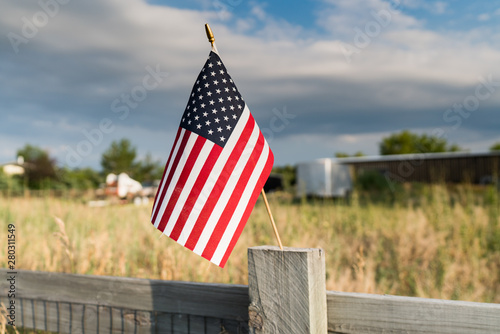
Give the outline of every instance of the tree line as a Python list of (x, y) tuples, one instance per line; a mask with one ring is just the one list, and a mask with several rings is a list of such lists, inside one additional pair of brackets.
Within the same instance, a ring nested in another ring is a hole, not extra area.
[(130, 140), (125, 138), (114, 142), (103, 153), (100, 160), (101, 170), (99, 171), (89, 167), (72, 169), (58, 166), (55, 158), (51, 157), (47, 151), (37, 146), (27, 144), (17, 151), (17, 156), (23, 157), (24, 175), (7, 176), (0, 167), (0, 189), (10, 189), (14, 190), (25, 189), (91, 189), (96, 188), (104, 181), (107, 174), (112, 173), (118, 174), (124, 172), (140, 182), (151, 181), (161, 178), (164, 166), (159, 162), (153, 159), (150, 153), (146, 154), (145, 158), (138, 160), (136, 147), (131, 144)]
[[(57, 161), (45, 150), (37, 146), (27, 144), (17, 151), (17, 156), (22, 156), (24, 160), (25, 175), (7, 176), (0, 167), (0, 189), (89, 189), (96, 188), (104, 181), (107, 174), (112, 173), (118, 174), (124, 172), (140, 182), (154, 181), (161, 178), (164, 166), (161, 162), (153, 159), (149, 152), (144, 158), (138, 161), (136, 148), (127, 138), (111, 142), (110, 146), (102, 153), (100, 163), (102, 170), (98, 171), (89, 167), (71, 169), (57, 165)], [(446, 139), (426, 134), (417, 134), (405, 130), (386, 137), (379, 143), (379, 151), (380, 155), (423, 153), (449, 152), (464, 151), (458, 145), (448, 143)], [(282, 175), (284, 183), (288, 186), (295, 184), (295, 166), (277, 166), (273, 168), (273, 172)], [(342, 152), (336, 152), (335, 157), (365, 156), (361, 151), (352, 155)], [(500, 141), (490, 147), (490, 151), (500, 151)]]

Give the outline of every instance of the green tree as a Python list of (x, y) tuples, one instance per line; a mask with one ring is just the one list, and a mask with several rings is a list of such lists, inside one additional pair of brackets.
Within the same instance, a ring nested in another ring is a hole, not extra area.
[(61, 174), (64, 183), (68, 188), (75, 189), (96, 189), (103, 180), (99, 173), (91, 168), (83, 168), (81, 169), (74, 169), (72, 170), (68, 169), (64, 169)]
[(359, 151), (358, 151), (352, 155), (350, 155), (347, 153), (343, 152), (339, 152), (335, 153), (335, 157), (338, 158), (356, 157), (362, 157), (366, 155), (363, 152)]
[(494, 144), (490, 147), (490, 151), (500, 151), (500, 142), (498, 142)]
[(28, 187), (32, 189), (39, 189), (53, 187), (58, 180), (56, 165), (56, 161), (49, 156), (48, 152), (39, 147), (27, 144), (22, 149), (17, 150), (17, 155), (23, 157), (25, 162), (25, 176), (27, 180)]
[(446, 139), (435, 136), (431, 136), (426, 134), (420, 135), (405, 130), (399, 133), (393, 134), (383, 139), (379, 146), (381, 155), (401, 154), (422, 153), (453, 152), (462, 150), (461, 148), (455, 144), (449, 145)]
[(134, 161), (136, 157), (136, 148), (132, 146), (131, 142), (127, 139), (124, 138), (119, 141), (113, 141), (108, 149), (102, 154), (101, 161), (102, 170), (105, 175), (110, 173), (114, 173), (116, 174), (124, 172), (132, 175), (136, 168)]
[(137, 163), (136, 167), (136, 171), (134, 175), (136, 179), (141, 182), (148, 181), (152, 181), (161, 179), (163, 172), (163, 167), (159, 161), (154, 161), (150, 153), (147, 153), (145, 158)]

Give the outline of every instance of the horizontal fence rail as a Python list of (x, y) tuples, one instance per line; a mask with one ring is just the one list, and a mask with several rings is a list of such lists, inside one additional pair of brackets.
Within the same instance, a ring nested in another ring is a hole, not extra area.
[[(248, 333), (248, 287), (243, 285), (214, 284), (153, 280), (132, 278), (82, 275), (18, 270), (15, 283), (16, 326), (62, 333), (184, 333), (188, 334), (203, 333)], [(7, 306), (9, 302), (7, 298), (10, 284), (6, 279), (8, 271), (0, 268), (0, 302)]]
[(347, 334), (388, 333), (401, 334), (405, 333), (426, 334), (434, 333), (438, 334), (495, 334), (500, 333), (500, 304), (494, 304), (441, 300), (435, 299), (354, 293), (327, 291), (328, 322), (328, 332)]
[[(16, 326), (60, 333), (160, 333), (203, 334), (284, 333), (281, 328), (275, 328), (273, 321), (268, 326), (264, 325), (273, 313), (286, 320), (286, 315), (295, 309), (293, 297), (283, 306), (279, 296), (267, 302), (258, 304), (257, 310), (249, 301), (249, 286), (239, 285), (198, 283), (56, 273), (17, 270), (15, 284), (15, 306)], [(500, 334), (500, 304), (478, 303), (421, 298), (326, 291), (328, 334), (402, 333), (487, 334)], [(10, 288), (8, 269), (0, 269), (0, 302), (9, 307), (8, 292)], [(257, 277), (256, 293), (263, 292), (262, 287), (270, 288), (282, 284), (288, 283), (263, 281), (261, 273)], [(285, 334), (308, 333), (294, 327)], [(252, 328), (248, 328), (249, 310), (255, 317), (251, 320)], [(290, 267), (278, 267), (279, 271), (288, 272)], [(272, 267), (279, 265), (278, 257)], [(297, 315), (292, 319), (297, 322)]]

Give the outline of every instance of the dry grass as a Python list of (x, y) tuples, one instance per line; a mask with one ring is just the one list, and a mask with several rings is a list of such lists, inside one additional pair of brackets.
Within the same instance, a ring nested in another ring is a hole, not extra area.
[[(490, 190), (477, 196), (471, 188), (461, 188), (451, 193), (442, 186), (428, 187), (418, 198), (407, 199), (393, 204), (375, 204), (353, 197), (350, 203), (323, 201), (295, 203), (282, 194), (268, 196), (284, 245), (292, 247), (319, 247), (325, 249), (327, 266), (327, 289), (333, 290), (401, 295), (500, 303), (500, 223), (497, 192)], [(276, 243), (263, 203), (258, 202), (242, 235), (224, 269), (219, 268), (165, 237), (160, 239), (160, 233), (149, 222), (150, 206), (137, 207), (130, 205), (90, 208), (82, 202), (50, 198), (1, 198), (0, 203), (0, 220), (5, 228), (0, 231), (0, 240), (6, 240), (6, 225), (13, 222), (16, 226), (18, 268), (22, 269), (163, 279), (247, 284), (247, 247)], [(0, 248), (0, 266), (6, 267), (6, 247)]]

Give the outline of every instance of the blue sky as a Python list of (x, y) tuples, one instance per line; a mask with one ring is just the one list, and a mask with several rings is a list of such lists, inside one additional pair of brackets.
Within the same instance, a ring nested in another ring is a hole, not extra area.
[(162, 163), (166, 160), (192, 85), (210, 49), (202, 27), (206, 21), (211, 24), (222, 59), (270, 143), (278, 165), (331, 156), (336, 152), (377, 154), (381, 138), (404, 129), (441, 136), (473, 152), (484, 151), (500, 139), (500, 1), (346, 0), (314, 0), (274, 2), (238, 0), (192, 1), (94, 0), (80, 2), (69, 0), (42, 0), (38, 1), (3, 1), (0, 7), (0, 116), (0, 162), (15, 160), (15, 151), (28, 143), (38, 145), (48, 150), (62, 166), (99, 168), (100, 156), (113, 140), (129, 137), (142, 158), (149, 152)]

